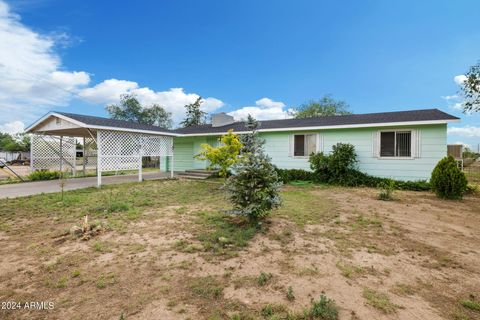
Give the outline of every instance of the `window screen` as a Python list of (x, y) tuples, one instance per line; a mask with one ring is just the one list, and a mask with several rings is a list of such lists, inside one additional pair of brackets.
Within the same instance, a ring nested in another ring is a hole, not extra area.
[(395, 132), (381, 132), (381, 139), (380, 156), (383, 157), (391, 157), (395, 156)]
[(401, 157), (410, 157), (411, 155), (411, 132), (396, 132), (396, 156)]
[(295, 135), (294, 138), (294, 156), (304, 156), (305, 154), (305, 135)]

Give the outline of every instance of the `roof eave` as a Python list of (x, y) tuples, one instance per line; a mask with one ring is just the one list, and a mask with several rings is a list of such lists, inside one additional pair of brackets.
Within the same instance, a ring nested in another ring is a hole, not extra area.
[[(271, 132), (294, 131), (324, 130), (339, 129), (361, 128), (372, 127), (381, 127), (404, 126), (422, 125), (439, 124), (446, 124), (450, 122), (460, 122), (459, 118), (455, 119), (432, 120), (420, 121), (408, 121), (400, 122), (378, 123), (357, 124), (345, 125), (321, 126), (293, 127), (287, 127), (267, 129), (258, 129), (258, 132)], [(223, 132), (194, 133), (185, 133), (178, 135), (181, 137), (206, 136), (215, 136), (220, 135), (227, 134), (227, 131)], [(243, 134), (251, 131), (236, 131), (235, 134)]]
[(83, 128), (90, 129), (100, 130), (123, 131), (149, 134), (156, 135), (162, 135), (175, 137), (180, 135), (175, 133), (159, 131), (155, 131), (139, 129), (125, 128), (105, 126), (89, 125), (85, 123), (56, 112), (49, 112), (42, 117), (34, 123), (25, 129), (25, 133), (30, 133), (34, 128), (47, 119), (52, 116), (55, 116), (75, 124)]

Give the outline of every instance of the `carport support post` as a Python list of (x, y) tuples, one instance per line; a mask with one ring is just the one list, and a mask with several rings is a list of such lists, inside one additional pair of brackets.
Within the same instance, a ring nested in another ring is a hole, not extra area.
[(102, 163), (101, 156), (102, 158), (101, 136), (100, 131), (97, 131), (97, 175), (97, 187), (99, 188), (101, 187), (102, 179), (102, 175), (101, 177), (102, 172), (101, 163)]
[(59, 148), (60, 160), (60, 165), (59, 163), (60, 168), (60, 172), (63, 172), (63, 136), (60, 136), (60, 144)]
[(86, 162), (85, 155), (85, 149), (86, 151), (85, 144), (85, 137), (83, 137), (83, 143), (82, 158), (83, 162), (82, 160), (83, 166), (82, 164), (83, 168), (83, 176), (87, 175), (86, 174), (86, 165), (85, 160)]
[(170, 167), (170, 178), (173, 178), (174, 176), (174, 170), (173, 166), (174, 160), (173, 152), (170, 158), (171, 162)]
[(142, 182), (143, 178), (142, 173), (142, 156), (140, 153), (139, 160), (139, 165), (138, 180), (140, 182)]

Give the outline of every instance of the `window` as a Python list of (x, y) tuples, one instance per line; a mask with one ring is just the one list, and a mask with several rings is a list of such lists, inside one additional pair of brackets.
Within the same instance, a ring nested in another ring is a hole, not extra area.
[(56, 125), (61, 125), (61, 121), (62, 122), (60, 118), (56, 118)]
[(316, 152), (317, 151), (317, 147), (316, 134), (302, 134), (300, 135), (294, 135), (294, 139), (293, 154), (295, 156), (308, 156), (312, 153)]
[(392, 131), (388, 132), (380, 132), (380, 157), (411, 157), (411, 131)]

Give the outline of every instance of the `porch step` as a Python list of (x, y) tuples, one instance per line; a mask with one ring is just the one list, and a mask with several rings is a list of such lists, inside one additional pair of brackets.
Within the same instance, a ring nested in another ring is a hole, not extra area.
[(215, 174), (219, 171), (217, 170), (212, 170), (194, 169), (190, 169), (192, 170), (187, 170), (184, 172), (177, 173), (178, 178), (193, 179), (206, 179)]

